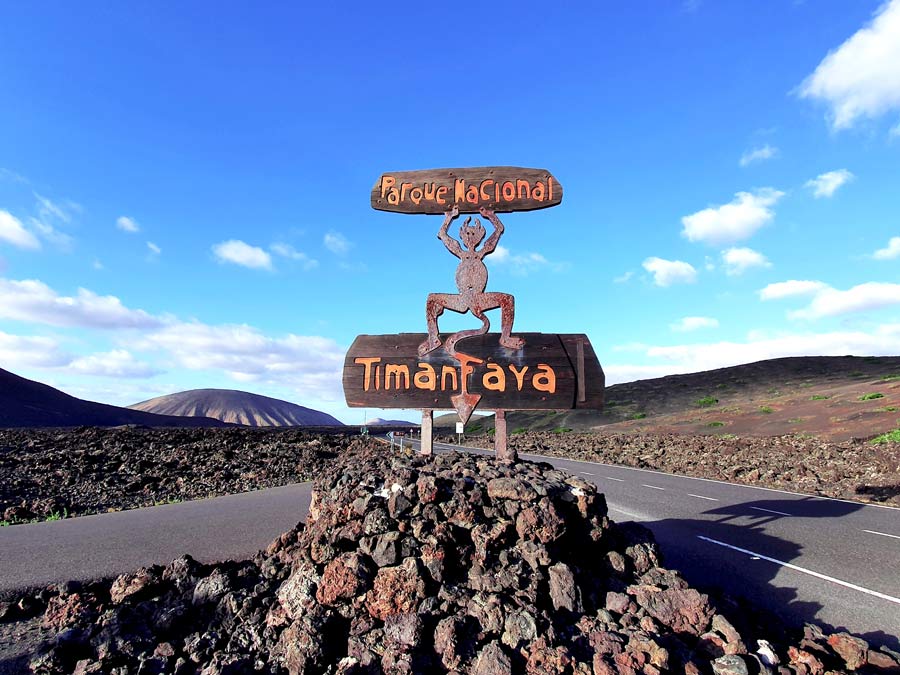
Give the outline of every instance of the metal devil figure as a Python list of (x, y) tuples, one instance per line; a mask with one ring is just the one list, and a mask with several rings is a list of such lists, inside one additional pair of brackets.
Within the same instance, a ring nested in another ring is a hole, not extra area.
[[(400, 213), (443, 214), (444, 219), (437, 236), (459, 261), (456, 272), (457, 293), (429, 293), (425, 305), (426, 334), (358, 335), (346, 356), (343, 374), (344, 393), (349, 407), (414, 408), (422, 409), (422, 453), (431, 454), (433, 410), (454, 408), (464, 424), (477, 406), (495, 412), (495, 452), (500, 461), (514, 461), (517, 455), (507, 447), (506, 410), (563, 410), (577, 408), (602, 409), (605, 377), (586, 334), (513, 333), (515, 298), (509, 293), (487, 291), (488, 272), (484, 259), (495, 250), (506, 228), (496, 213), (542, 209), (561, 203), (563, 186), (546, 170), (512, 167), (485, 167), (384, 173), (371, 191), (371, 205), (376, 209)], [(445, 310), (471, 314), (481, 322), (481, 326), (442, 336), (437, 321)], [(450, 227), (461, 213), (479, 214), (493, 228), (489, 236), (480, 218), (467, 216), (460, 227), (458, 240), (450, 235)], [(500, 333), (489, 333), (491, 324), (486, 312), (500, 309)]]

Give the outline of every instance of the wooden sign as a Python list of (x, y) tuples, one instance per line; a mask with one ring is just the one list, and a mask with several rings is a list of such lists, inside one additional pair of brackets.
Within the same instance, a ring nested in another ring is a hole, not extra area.
[(477, 213), (482, 207), (497, 212), (527, 211), (551, 207), (560, 204), (563, 194), (563, 187), (548, 170), (505, 166), (501, 167), (488, 167), (391, 172), (382, 174), (371, 191), (371, 204), (374, 209), (407, 214), (443, 214), (456, 205), (461, 213)]
[(357, 337), (346, 356), (343, 372), (343, 384), (347, 405), (351, 407), (450, 409), (456, 407), (450, 398), (464, 391), (481, 398), (477, 406), (484, 410), (563, 410), (577, 408), (602, 408), (606, 377), (586, 335), (529, 333), (517, 334), (525, 340), (525, 347), (515, 350), (500, 347), (498, 334), (492, 333), (460, 340), (455, 358), (442, 347), (420, 357), (416, 351), (427, 335), (407, 333), (396, 335), (362, 335)]

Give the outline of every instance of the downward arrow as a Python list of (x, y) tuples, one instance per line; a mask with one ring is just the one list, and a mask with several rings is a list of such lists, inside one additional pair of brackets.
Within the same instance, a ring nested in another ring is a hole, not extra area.
[(482, 397), (480, 394), (469, 393), (464, 391), (462, 393), (451, 396), (452, 403), (458, 414), (460, 420), (464, 425), (467, 424), (473, 411)]

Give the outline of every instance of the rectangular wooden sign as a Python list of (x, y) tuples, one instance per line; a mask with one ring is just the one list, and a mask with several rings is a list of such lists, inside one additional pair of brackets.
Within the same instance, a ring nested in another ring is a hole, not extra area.
[(461, 213), (476, 213), (483, 207), (498, 212), (527, 211), (551, 207), (560, 204), (563, 194), (563, 187), (554, 176), (544, 169), (503, 166), (454, 169), (435, 169), (415, 171), (388, 172), (383, 174), (372, 189), (371, 204), (374, 209), (407, 214), (442, 214), (456, 205)]
[(482, 410), (564, 410), (576, 408), (602, 409), (605, 384), (604, 373), (586, 335), (568, 334), (516, 333), (526, 341), (521, 350), (508, 350), (499, 345), (499, 334), (493, 333), (462, 340), (457, 345), (457, 351), (474, 358), (460, 361), (452, 357), (441, 347), (421, 358), (416, 351), (427, 335), (406, 333), (395, 335), (359, 335), (346, 355), (343, 373), (343, 385), (347, 405), (351, 407), (426, 409), (454, 409), (450, 397), (461, 392), (461, 379), (465, 377), (468, 392), (482, 397), (477, 407)]

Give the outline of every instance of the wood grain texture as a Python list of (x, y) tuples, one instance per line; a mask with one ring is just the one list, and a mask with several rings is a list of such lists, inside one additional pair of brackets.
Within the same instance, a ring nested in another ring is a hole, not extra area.
[(455, 204), (461, 213), (477, 213), (483, 206), (498, 213), (543, 209), (557, 205), (562, 201), (563, 187), (553, 175), (545, 169), (504, 166), (488, 167), (432, 169), (416, 171), (385, 172), (376, 182), (371, 193), (371, 205), (373, 209), (408, 214), (443, 214)]
[[(514, 351), (499, 347), (499, 333), (490, 333), (460, 341), (456, 347), (459, 352), (481, 359), (482, 363), (473, 365), (468, 380), (468, 392), (482, 396), (478, 410), (560, 410), (603, 407), (604, 374), (586, 335), (574, 334), (513, 333), (525, 339), (525, 348)], [(418, 357), (417, 348), (426, 336), (420, 332), (392, 335), (359, 335), (346, 355), (343, 373), (343, 385), (347, 405), (353, 407), (454, 409), (449, 397), (460, 392), (460, 364), (441, 347), (423, 357)], [(579, 401), (576, 364), (577, 344), (583, 340), (585, 401)], [(417, 387), (415, 374), (428, 372), (421, 364), (428, 364), (436, 374), (435, 390)], [(546, 391), (548, 370), (555, 378), (553, 392)], [(501, 380), (505, 385), (503, 392), (486, 387), (486, 382), (497, 385)], [(366, 390), (366, 363), (356, 359), (367, 359), (369, 367), (368, 390)], [(387, 365), (393, 366), (393, 373), (388, 381)], [(408, 386), (404, 371), (409, 373)], [(455, 374), (455, 383), (450, 373), (451, 369)]]

